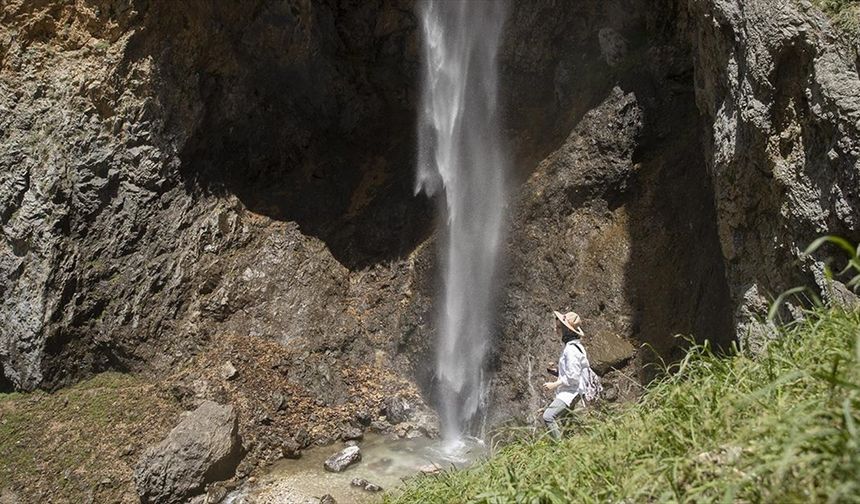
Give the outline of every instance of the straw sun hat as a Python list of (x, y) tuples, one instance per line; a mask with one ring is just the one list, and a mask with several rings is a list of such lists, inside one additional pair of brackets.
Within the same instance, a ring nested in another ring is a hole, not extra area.
[(580, 316), (574, 312), (570, 312), (563, 314), (557, 311), (552, 311), (557, 318), (557, 319), (569, 329), (580, 336), (584, 335), (581, 325), (582, 321)]

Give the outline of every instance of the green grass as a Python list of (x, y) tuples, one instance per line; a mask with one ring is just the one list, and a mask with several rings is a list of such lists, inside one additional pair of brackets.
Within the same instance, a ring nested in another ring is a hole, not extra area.
[[(135, 502), (136, 496), (131, 481), (132, 466), (143, 448), (163, 436), (175, 420), (179, 408), (154, 394), (156, 387), (140, 378), (121, 373), (106, 372), (54, 393), (43, 392), (0, 394), (0, 492), (11, 491), (18, 495), (22, 502), (43, 502), (48, 495), (55, 502), (85, 502), (91, 496), (98, 502)], [(132, 453), (124, 453), (130, 446)]]
[(755, 359), (742, 353), (717, 358), (705, 347), (697, 346), (663, 378), (652, 384), (640, 401), (625, 407), (579, 415), (578, 425), (570, 425), (565, 440), (555, 444), (543, 434), (527, 435), (495, 452), (488, 460), (469, 469), (416, 478), (395, 495), (385, 496), (388, 503), (417, 502), (551, 503), (558, 502), (860, 502), (860, 347), (860, 311), (820, 310), (781, 330), (780, 337)]

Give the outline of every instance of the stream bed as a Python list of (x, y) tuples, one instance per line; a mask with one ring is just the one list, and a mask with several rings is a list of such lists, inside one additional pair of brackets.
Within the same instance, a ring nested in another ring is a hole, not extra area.
[(345, 446), (338, 444), (305, 450), (301, 458), (280, 460), (272, 465), (267, 473), (261, 476), (252, 484), (247, 484), (232, 493), (224, 502), (230, 504), (317, 503), (322, 495), (329, 494), (339, 503), (365, 503), (374, 502), (380, 498), (383, 492), (373, 493), (351, 485), (352, 479), (361, 478), (380, 486), (386, 491), (396, 489), (404, 480), (435, 468), (444, 469), (466, 467), (482, 457), (486, 452), (485, 446), (480, 440), (473, 438), (465, 440), (454, 446), (443, 446), (439, 441), (421, 437), (413, 439), (393, 439), (380, 435), (366, 435), (359, 445), (363, 459), (340, 473), (327, 472), (323, 467), (323, 462)]

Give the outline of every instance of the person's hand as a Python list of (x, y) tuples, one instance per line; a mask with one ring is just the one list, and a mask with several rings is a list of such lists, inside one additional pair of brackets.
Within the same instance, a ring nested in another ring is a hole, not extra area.
[(549, 391), (553, 391), (558, 385), (557, 382), (545, 382), (543, 385), (544, 388)]

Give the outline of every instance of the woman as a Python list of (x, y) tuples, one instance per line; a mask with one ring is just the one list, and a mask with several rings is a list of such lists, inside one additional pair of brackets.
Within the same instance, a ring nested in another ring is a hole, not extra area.
[(546, 382), (543, 386), (547, 390), (555, 393), (555, 397), (543, 415), (543, 419), (553, 438), (560, 439), (561, 435), (557, 420), (577, 403), (585, 390), (584, 377), (584, 370), (589, 368), (589, 364), (580, 340), (583, 334), (580, 316), (574, 312), (564, 314), (554, 311), (556, 326), (556, 331), (564, 345), (558, 364), (558, 379), (552, 382)]

